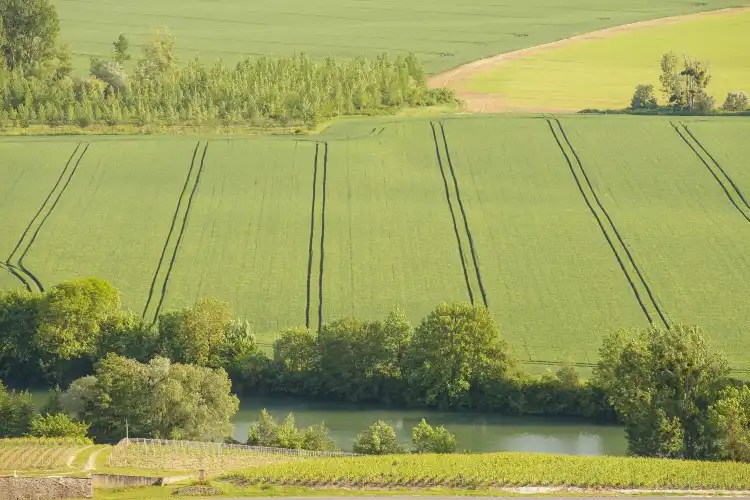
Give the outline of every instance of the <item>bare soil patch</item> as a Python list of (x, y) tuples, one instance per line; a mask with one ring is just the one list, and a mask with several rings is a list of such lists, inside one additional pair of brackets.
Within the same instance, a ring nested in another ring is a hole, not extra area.
[(554, 108), (517, 106), (504, 102), (503, 96), (496, 94), (466, 91), (459, 88), (460, 84), (481, 73), (502, 65), (506, 62), (539, 52), (564, 46), (571, 43), (589, 40), (604, 39), (619, 33), (657, 26), (682, 22), (706, 16), (725, 15), (734, 14), (750, 10), (750, 6), (746, 6), (649, 20), (599, 30), (544, 44), (500, 54), (487, 58), (471, 62), (448, 71), (434, 76), (429, 79), (429, 87), (434, 88), (452, 88), (456, 90), (457, 97), (464, 102), (463, 108), (464, 112), (473, 113), (522, 112), (570, 112), (575, 110)]

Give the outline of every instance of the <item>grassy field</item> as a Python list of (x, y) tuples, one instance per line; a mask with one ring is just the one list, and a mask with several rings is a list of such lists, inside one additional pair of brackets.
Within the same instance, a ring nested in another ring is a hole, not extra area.
[[(315, 137), (201, 138), (91, 138), (73, 175), (69, 169), (56, 189), (52, 189), (77, 143), (64, 138), (39, 139), (35, 148), (20, 149), (21, 139), (0, 140), (0, 169), (18, 187), (5, 190), (0, 217), (12, 231), (4, 232), (3, 251), (9, 254), (31, 219), (36, 237), (23, 237), (24, 264), (46, 287), (60, 280), (95, 275), (111, 280), (122, 292), (124, 305), (150, 317), (160, 311), (188, 306), (200, 297), (215, 296), (229, 302), (237, 314), (249, 318), (261, 343), (268, 345), (280, 329), (350, 316), (379, 318), (399, 306), (415, 324), (441, 300), (468, 300), (487, 305), (521, 360), (536, 365), (569, 360), (585, 366), (596, 361), (601, 336), (618, 328), (680, 322), (701, 324), (730, 357), (734, 368), (750, 370), (742, 327), (749, 321), (745, 300), (750, 294), (750, 260), (744, 251), (750, 230), (747, 124), (742, 118), (688, 119), (680, 137), (666, 117), (580, 116), (548, 121), (540, 117), (452, 117), (345, 119)], [(4, 270), (2, 287), (19, 287), (21, 283)]]
[(466, 455), (400, 455), (312, 460), (251, 469), (236, 477), (252, 484), (275, 484), (305, 486), (374, 487), (429, 487), (434, 486), (474, 488), (524, 486), (554, 486), (662, 489), (728, 489), (745, 490), (750, 488), (750, 465), (726, 462), (700, 462), (618, 457), (580, 457), (523, 453), (497, 453)]
[(659, 89), (660, 58), (663, 53), (673, 50), (677, 53), (699, 58), (709, 63), (712, 76), (708, 91), (722, 104), (727, 92), (739, 90), (749, 91), (750, 65), (744, 49), (750, 42), (750, 11), (743, 12), (725, 15), (706, 16), (677, 23), (658, 25), (631, 31), (624, 31), (601, 38), (573, 42), (559, 47), (541, 50), (505, 62), (501, 65), (475, 75), (461, 84), (464, 90), (497, 94), (507, 108), (523, 107), (578, 110), (586, 108), (621, 109), (629, 106), (635, 85), (649, 82)]
[(477, 59), (498, 53), (548, 42), (605, 27), (700, 10), (711, 10), (733, 5), (731, 0), (707, 0), (699, 3), (692, 0), (636, 0), (620, 5), (589, 0), (577, 0), (563, 5), (552, 0), (536, 0), (520, 3), (458, 3), (446, 1), (411, 0), (407, 2), (320, 0), (314, 2), (295, 0), (251, 4), (234, 0), (219, 3), (193, 0), (178, 3), (135, 0), (125, 3), (109, 0), (61, 0), (56, 3), (60, 14), (61, 31), (71, 44), (76, 66), (81, 72), (88, 68), (90, 56), (109, 56), (112, 43), (122, 32), (136, 45), (145, 40), (152, 28), (168, 25), (177, 37), (182, 61), (199, 54), (208, 61), (220, 57), (233, 61), (243, 56), (259, 54), (288, 55), (304, 51), (319, 58), (332, 54), (343, 57), (359, 55), (375, 56), (383, 52), (395, 53), (416, 52), (430, 72), (438, 72)]

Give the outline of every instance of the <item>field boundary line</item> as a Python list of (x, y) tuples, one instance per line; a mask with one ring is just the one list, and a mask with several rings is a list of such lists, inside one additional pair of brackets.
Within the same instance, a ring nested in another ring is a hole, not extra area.
[(627, 257), (634, 269), (645, 289), (649, 298), (665, 327), (669, 330), (671, 327), (665, 316), (643, 274), (636, 262), (629, 248), (600, 199), (596, 191), (576, 150), (568, 138), (566, 133), (559, 119), (555, 118), (559, 128), (565, 141), (568, 145), (576, 160), (597, 204), (607, 219), (615, 235), (625, 251)]
[(453, 206), (450, 196), (450, 191), (441, 156), (434, 122), (430, 121), (437, 159), (438, 164), (444, 186), (446, 198), (453, 223), (453, 227), (456, 238), (464, 276), (467, 289), (469, 295), (470, 303), (474, 306), (474, 298), (468, 273), (466, 261), (463, 250), (457, 223)]
[(324, 261), (324, 248), (325, 226), (326, 199), (327, 177), (328, 149), (328, 143), (324, 142), (324, 149), (323, 171), (322, 186), (321, 220), (320, 243), (320, 265), (318, 278), (319, 282), (318, 299), (318, 332), (322, 331), (323, 317), (323, 283)]
[(599, 227), (615, 257), (633, 292), (639, 305), (650, 324), (654, 323), (651, 316), (638, 290), (623, 261), (609, 235), (599, 215), (596, 211), (586, 195), (580, 180), (577, 175), (569, 156), (553, 127), (552, 122), (549, 118), (545, 118), (552, 134), (569, 167), (571, 173), (577, 185), (579, 191), (591, 213), (596, 220)]
[(27, 289), (31, 292), (32, 288), (26, 279), (17, 273), (11, 260), (22, 244), (26, 236), (31, 229), (34, 223), (40, 215), (62, 181), (66, 172), (79, 149), (82, 142), (78, 142), (73, 152), (70, 156), (64, 167), (60, 173), (56, 182), (41, 205), (38, 210), (27, 225), (18, 241), (6, 260), (5, 263), (5, 267), (10, 273), (23, 282)]
[(198, 141), (195, 147), (188, 173), (177, 203), (176, 209), (172, 218), (171, 224), (154, 274), (152, 280), (145, 305), (142, 314), (142, 318), (145, 318), (149, 306), (152, 300), (155, 286), (160, 271), (174, 230), (183, 198), (187, 190), (194, 167), (196, 155), (201, 141)]
[[(750, 205), (737, 185), (716, 159), (702, 144), (684, 123), (679, 123), (689, 136), (709, 158), (719, 170), (732, 187), (734, 191), (739, 197), (746, 208), (750, 211)], [(750, 223), (750, 219), (731, 195), (730, 191), (711, 168), (705, 160), (681, 132), (678, 126), (670, 122), (681, 137), (711, 172), (737, 210), (741, 213), (746, 220)]]
[(312, 267), (314, 255), (314, 238), (315, 216), (316, 195), (317, 181), (318, 158), (319, 152), (319, 142), (315, 143), (315, 152), (313, 166), (312, 201), (308, 255), (306, 291), (306, 301), (305, 320), (306, 328), (310, 328), (311, 287), (312, 273)]
[(175, 263), (180, 245), (183, 238), (189, 217), (190, 209), (199, 184), (202, 173), (204, 169), (204, 163), (209, 143), (210, 142), (206, 141), (201, 159), (200, 165), (196, 175), (192, 190), (188, 200), (180, 231), (172, 255), (170, 262), (163, 284), (159, 301), (153, 317), (152, 326), (156, 323), (164, 301), (167, 292), (168, 282)]
[(441, 131), (447, 160), (453, 181), (457, 200), (459, 205), (468, 239), (476, 276), (482, 297), (484, 305), (487, 309), (488, 305), (487, 298), (481, 275), (477, 254), (469, 226), (468, 219), (460, 194), (457, 178), (450, 153), (444, 126), (442, 121), (439, 123)]
[(18, 267), (33, 280), (41, 292), (44, 292), (45, 290), (41, 282), (29, 269), (24, 266), (23, 261), (31, 247), (35, 241), (45, 223), (56, 207), (72, 180), (78, 168), (81, 161), (90, 147), (90, 143), (86, 143), (85, 147), (71, 170), (65, 182), (62, 186), (53, 202), (35, 230), (26, 246), (17, 261)]

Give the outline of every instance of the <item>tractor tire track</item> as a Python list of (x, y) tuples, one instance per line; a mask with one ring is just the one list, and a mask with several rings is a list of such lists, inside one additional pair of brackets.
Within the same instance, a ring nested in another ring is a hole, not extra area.
[(176, 223), (184, 196), (188, 188), (191, 176), (194, 169), (195, 161), (199, 147), (201, 141), (198, 141), (193, 152), (191, 163), (187, 176), (178, 200), (177, 204), (165, 242), (150, 286), (147, 299), (142, 314), (142, 318), (145, 318), (149, 306), (152, 300), (156, 282), (164, 260)]
[(635, 271), (658, 315), (665, 327), (669, 330), (671, 326), (662, 310), (641, 270), (637, 264), (629, 248), (617, 228), (613, 220), (605, 208), (592, 184), (584, 166), (576, 150), (568, 138), (566, 133), (559, 119), (555, 118), (555, 120), (565, 141), (568, 145), (576, 160), (587, 184), (593, 195), (596, 203), (608, 221), (617, 239), (623, 248), (630, 263)]
[(460, 194), (458, 182), (452, 162), (446, 135), (443, 123), (439, 122), (446, 156), (453, 181), (457, 199), (463, 219), (465, 229), (468, 239), (476, 276), (483, 302), (485, 307), (488, 307), (488, 303), (486, 293), (483, 285), (478, 258), (473, 239), (469, 226), (468, 219)]
[(572, 162), (561, 141), (554, 129), (551, 119), (546, 119), (551, 132), (568, 165), (579, 191), (585, 202), (589, 210), (596, 220), (598, 225), (628, 282), (641, 309), (650, 324), (654, 322), (636, 286), (615, 246), (604, 225), (600, 217), (586, 195), (580, 180), (575, 172)]
[(307, 279), (306, 282), (306, 301), (305, 320), (306, 328), (310, 328), (311, 289), (312, 269), (314, 249), (313, 250), (314, 240), (315, 214), (317, 179), (319, 147), (319, 143), (316, 143), (315, 148), (315, 153), (313, 165), (312, 201), (310, 227), (310, 232), (308, 254)]
[(322, 331), (323, 319), (323, 283), (324, 261), (324, 248), (325, 226), (326, 199), (327, 177), (328, 149), (328, 144), (327, 141), (324, 145), (323, 173), (322, 184), (321, 222), (320, 241), (320, 253), (319, 282), (319, 288), (318, 292), (319, 296), (318, 309), (318, 332)]
[(451, 216), (461, 262), (463, 272), (468, 293), (471, 305), (474, 305), (474, 297), (470, 282), (467, 266), (460, 238), (460, 234), (453, 206), (450, 195), (449, 185), (446, 177), (438, 142), (435, 124), (431, 120), (430, 124), (436, 153), (437, 160), (444, 186), (446, 198)]
[(47, 204), (62, 181), (66, 172), (79, 149), (82, 144), (79, 142), (63, 168), (56, 182), (41, 205), (28, 224), (5, 262), (5, 266), (10, 273), (20, 280), (31, 293), (32, 289), (28, 281), (18, 273), (14, 265), (11, 261), (23, 242), (35, 222), (41, 214)]
[[(714, 164), (729, 183), (746, 208), (750, 211), (750, 205), (737, 185), (716, 159), (702, 144), (683, 122), (680, 124), (685, 131)], [(682, 133), (678, 126), (670, 122), (675, 130), (683, 140), (699, 158), (709, 170), (720, 185), (729, 199), (738, 211), (742, 214), (744, 218), (750, 222), (748, 215), (731, 195), (730, 191), (701, 155)]]
[(33, 292), (32, 288), (29, 283), (22, 275), (18, 274), (14, 268), (8, 266), (4, 263), (0, 261), (0, 269), (4, 269), (21, 282), (27, 290), (29, 292)]
[(168, 282), (172, 272), (186, 227), (189, 217), (191, 205), (196, 194), (197, 190), (204, 168), (205, 159), (209, 143), (207, 141), (204, 147), (200, 163), (192, 190), (188, 199), (186, 208), (179, 234), (171, 257), (169, 265), (162, 287), (159, 301), (154, 313), (153, 319), (151, 325), (153, 326), (156, 322), (163, 305), (164, 300), (167, 292)]
[(49, 209), (35, 230), (17, 261), (17, 265), (38, 287), (41, 293), (45, 290), (40, 280), (24, 265), (23, 261), (47, 220), (54, 210), (68, 187), (78, 169), (79, 165), (89, 148), (90, 144), (86, 143), (85, 147), (71, 170), (66, 180)]

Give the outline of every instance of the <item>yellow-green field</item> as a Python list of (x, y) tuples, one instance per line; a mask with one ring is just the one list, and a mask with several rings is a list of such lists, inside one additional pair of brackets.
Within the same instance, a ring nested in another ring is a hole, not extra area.
[(574, 41), (557, 47), (531, 52), (523, 56), (510, 59), (486, 71), (477, 73), (462, 83), (460, 90), (497, 94), (505, 108), (525, 107), (578, 110), (586, 108), (621, 109), (628, 106), (635, 86), (641, 83), (653, 83), (658, 90), (660, 55), (670, 50), (709, 61), (712, 77), (708, 90), (721, 104), (729, 91), (743, 90), (750, 91), (750, 58), (746, 49), (750, 44), (750, 9), (729, 14), (708, 15), (679, 22), (659, 24), (639, 29), (620, 31), (602, 38)]

